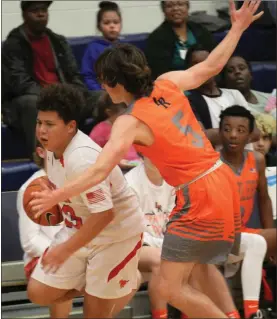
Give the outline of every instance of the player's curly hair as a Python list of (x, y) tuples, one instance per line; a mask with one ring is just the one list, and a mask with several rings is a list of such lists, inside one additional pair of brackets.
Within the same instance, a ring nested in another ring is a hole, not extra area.
[(276, 134), (276, 120), (271, 115), (267, 114), (259, 114), (255, 116), (257, 128), (261, 131), (262, 134), (267, 135), (270, 137), (271, 137)]
[(254, 117), (249, 110), (248, 111), (245, 107), (237, 105), (233, 105), (233, 106), (227, 108), (221, 112), (220, 117), (220, 122), (219, 127), (221, 131), (222, 127), (223, 121), (225, 117), (240, 117), (247, 118), (249, 121), (249, 132), (252, 133), (254, 129), (255, 122), (255, 118)]
[(59, 83), (50, 85), (42, 89), (38, 98), (37, 105), (37, 111), (55, 111), (64, 122), (67, 123), (75, 119), (78, 127), (80, 121), (82, 117), (83, 112), (86, 106), (86, 100), (82, 91), (75, 86), (70, 84), (63, 84)]
[(111, 87), (115, 87), (117, 84), (121, 84), (125, 89), (128, 92), (132, 94), (137, 98), (150, 95), (153, 89), (153, 82), (151, 78), (151, 72), (149, 67), (148, 67), (146, 58), (143, 52), (136, 47), (130, 44), (118, 44), (105, 50), (96, 61), (95, 66), (97, 77), (100, 83), (104, 83)]

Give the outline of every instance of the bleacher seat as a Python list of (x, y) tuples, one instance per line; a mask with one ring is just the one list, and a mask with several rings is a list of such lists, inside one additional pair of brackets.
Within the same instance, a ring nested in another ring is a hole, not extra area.
[(22, 134), (18, 131), (9, 127), (2, 123), (1, 126), (2, 144), (1, 142), (2, 160), (28, 158), (28, 154), (27, 154), (25, 141)]
[[(71, 47), (76, 59), (79, 66), (80, 68), (81, 66), (82, 58), (87, 47), (89, 43), (96, 39), (101, 38), (98, 36), (86, 36), (84, 37), (72, 37), (68, 38), (68, 41)], [(130, 43), (138, 47), (142, 50), (145, 50), (146, 40), (148, 36), (148, 33), (142, 33), (140, 34), (122, 35), (121, 40), (121, 42), (126, 43)]]
[(253, 81), (252, 85), (253, 89), (258, 91), (271, 93), (276, 87), (276, 62), (271, 62), (273, 63), (267, 62), (252, 62), (251, 64), (253, 76)]
[(23, 161), (17, 162), (14, 161), (10, 162), (2, 162), (1, 172), (2, 174), (2, 181), (1, 190), (2, 192), (7, 191), (11, 191), (18, 190), (25, 181), (35, 172), (39, 169), (37, 165), (32, 162), (28, 161)]
[[(241, 38), (235, 51), (235, 53), (241, 55), (249, 61), (276, 61), (276, 28), (267, 28), (249, 27), (251, 28), (245, 31)], [(214, 33), (215, 40), (218, 43), (224, 38), (228, 31), (224, 31), (222, 32)]]

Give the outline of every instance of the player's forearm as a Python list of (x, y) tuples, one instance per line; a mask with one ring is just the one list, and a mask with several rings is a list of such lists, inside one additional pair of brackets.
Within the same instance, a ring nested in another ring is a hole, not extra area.
[(212, 129), (208, 129), (204, 131), (207, 137), (212, 144), (213, 146), (217, 146), (222, 144), (219, 132), (219, 129), (213, 128)]
[(263, 229), (264, 228), (273, 228), (274, 226), (273, 215), (272, 204), (270, 198), (266, 200), (265, 199), (262, 205), (261, 204), (259, 208), (260, 212), (260, 217)]
[(112, 210), (111, 210), (100, 213), (92, 214), (85, 222), (83, 226), (68, 240), (64, 244), (66, 250), (72, 254), (81, 248), (86, 245), (98, 235), (113, 219), (114, 215)]
[(98, 167), (97, 162), (85, 171), (77, 178), (75, 180), (71, 181), (62, 188), (58, 189), (53, 192), (53, 196), (55, 196), (56, 202), (61, 202), (67, 200), (67, 199), (78, 195), (90, 188), (100, 183), (106, 179), (110, 171), (106, 171), (103, 167)]
[(223, 68), (225, 66), (229, 59), (232, 55), (242, 35), (243, 31), (238, 28), (234, 26), (232, 26), (228, 33), (225, 37), (209, 55), (208, 58), (202, 63), (205, 63), (208, 69), (210, 69), (212, 73), (211, 76), (217, 75)]

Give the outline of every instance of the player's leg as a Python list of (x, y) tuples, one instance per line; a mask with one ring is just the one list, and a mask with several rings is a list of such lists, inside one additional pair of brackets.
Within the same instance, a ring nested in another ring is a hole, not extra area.
[(176, 206), (170, 217), (170, 219), (165, 236), (162, 251), (162, 258), (160, 270), (160, 274), (156, 277), (156, 285), (162, 298), (166, 300), (172, 305), (183, 312), (189, 317), (202, 318), (228, 318), (212, 301), (208, 296), (193, 288), (189, 283), (192, 272), (196, 264), (219, 264), (225, 262), (232, 247), (236, 236), (235, 226), (234, 209), (232, 202), (234, 195), (239, 201), (238, 188), (234, 193), (233, 185), (236, 185), (236, 181), (230, 169), (226, 166), (222, 165), (213, 172), (186, 187), (176, 192), (177, 197)]
[(91, 254), (92, 258), (88, 260), (86, 275), (86, 279), (84, 317), (89, 318), (110, 318), (115, 316), (119, 313), (135, 294), (141, 283), (141, 275), (138, 269), (138, 265), (142, 243), (142, 235), (137, 235), (121, 242), (100, 246), (93, 246)]
[(189, 280), (194, 267), (196, 263), (180, 262), (174, 262), (166, 260), (161, 260), (161, 264), (160, 271), (158, 275), (153, 276), (153, 280), (157, 290), (162, 299), (163, 299), (184, 313), (190, 318), (227, 318), (223, 312), (219, 310), (217, 306), (205, 295), (201, 292), (195, 289), (189, 284)]
[(191, 286), (196, 289), (202, 292), (210, 298), (229, 318), (240, 318), (239, 313), (234, 303), (233, 299), (226, 281), (222, 274), (215, 265), (202, 264), (204, 265), (197, 265), (194, 267), (190, 281)]
[(64, 297), (64, 296), (68, 291), (68, 289), (60, 289), (53, 287), (47, 285), (35, 279), (31, 278), (28, 284), (28, 298), (34, 303), (43, 306), (49, 306), (53, 304), (60, 298)]
[(64, 302), (51, 305), (49, 308), (50, 312), (50, 315), (51, 319), (66, 318), (68, 318), (71, 310), (72, 308), (72, 300), (69, 300)]
[(124, 308), (130, 301), (136, 293), (137, 289), (133, 289), (130, 293), (120, 298), (109, 299), (99, 298), (86, 293), (85, 292), (84, 305), (84, 318), (115, 318)]
[(65, 262), (55, 273), (45, 273), (41, 264), (41, 257), (28, 283), (28, 298), (34, 303), (41, 305), (51, 305), (55, 303), (69, 300), (80, 294), (80, 292), (85, 285), (86, 265), (87, 261), (86, 250), (72, 255)]
[(241, 273), (241, 278), (243, 295), (244, 305), (244, 310), (245, 318), (249, 318), (253, 314), (257, 312), (259, 308), (259, 302), (260, 292), (262, 277), (262, 273), (263, 263), (265, 256), (267, 248), (266, 242), (264, 238), (258, 234), (242, 233), (241, 239), (241, 243), (240, 252), (244, 254), (244, 258), (242, 262)]
[(161, 249), (156, 247), (143, 246), (141, 250), (139, 264), (139, 270), (142, 272), (150, 272), (151, 276), (148, 285), (148, 293), (150, 301), (152, 317), (156, 319), (161, 318), (167, 318), (167, 305), (166, 301), (162, 300), (158, 293), (156, 288), (152, 281), (152, 275), (157, 275), (159, 271), (160, 266), (161, 254)]

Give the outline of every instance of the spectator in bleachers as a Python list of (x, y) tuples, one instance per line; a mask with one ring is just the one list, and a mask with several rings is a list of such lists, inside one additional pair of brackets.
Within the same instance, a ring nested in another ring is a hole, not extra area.
[(118, 6), (115, 2), (107, 1), (102, 1), (99, 5), (100, 9), (97, 14), (97, 29), (101, 32), (103, 37), (93, 41), (89, 44), (86, 50), (82, 60), (82, 65), (81, 72), (85, 82), (89, 90), (102, 90), (101, 86), (96, 77), (94, 69), (94, 65), (97, 59), (104, 50), (112, 45), (118, 41), (120, 34), (122, 26), (122, 21), (121, 14), (120, 10)]
[(272, 139), (276, 134), (276, 121), (271, 115), (265, 114), (259, 114), (255, 116), (256, 120), (256, 124), (261, 133), (260, 139), (256, 142), (254, 143), (254, 147), (255, 151), (262, 153), (265, 157), (266, 163), (266, 167), (276, 167), (277, 165), (277, 158), (276, 154), (275, 156), (269, 153), (272, 143)]
[(187, 67), (185, 61), (187, 51), (192, 45), (199, 43), (211, 50), (214, 48), (215, 44), (213, 37), (202, 25), (188, 21), (190, 2), (187, 0), (176, 1), (168, 0), (166, 1), (161, 1), (161, 6), (165, 19), (163, 23), (150, 34), (148, 38), (145, 52), (149, 65), (151, 69), (153, 78), (155, 79), (160, 75), (172, 70), (183, 70)]
[[(220, 119), (220, 112), (233, 105), (238, 104), (248, 109), (249, 109), (247, 102), (241, 93), (237, 90), (221, 88), (217, 85), (216, 79), (214, 76), (198, 88), (189, 92), (188, 97), (191, 106), (197, 118), (203, 125), (206, 130), (208, 136), (214, 146), (221, 144), (218, 131)], [(200, 45), (196, 45), (189, 48), (186, 58), (186, 64), (190, 67), (204, 61), (209, 55), (209, 51), (204, 47)], [(252, 137), (252, 141), (256, 141), (259, 136), (259, 132), (255, 131)]]
[[(64, 37), (55, 33), (51, 30), (47, 28), (48, 18), (48, 8), (51, 4), (51, 1), (21, 1), (21, 5), (23, 20), (23, 24), (13, 29), (9, 34), (3, 45), (2, 52), (2, 103), (3, 119), (6, 124), (12, 127), (23, 130), (31, 159), (35, 146), (35, 129), (37, 112), (36, 107), (36, 102), (41, 88), (47, 85), (59, 82), (65, 82), (73, 84), (77, 86), (85, 92), (86, 88), (81, 79), (76, 62), (69, 45)], [(88, 98), (88, 107), (92, 109), (94, 103), (89, 104), (89, 96)]]
[[(21, 187), (18, 192), (17, 199), (17, 209), (19, 216), (19, 232), (21, 245), (24, 252), (24, 269), (27, 281), (29, 279), (38, 262), (39, 258), (50, 245), (51, 241), (62, 226), (59, 225), (55, 226), (41, 226), (33, 222), (27, 215), (24, 209), (23, 202), (24, 193), (29, 184), (35, 179), (46, 175), (46, 168), (45, 161), (46, 151), (43, 149), (41, 144), (37, 142), (36, 152), (34, 155), (34, 160), (40, 168), (40, 170), (33, 174)], [(65, 302), (50, 306), (50, 312), (51, 318), (68, 318), (72, 305), (72, 301), (70, 300)]]
[(223, 81), (226, 88), (238, 90), (241, 92), (246, 100), (251, 111), (254, 115), (258, 114), (265, 113), (265, 108), (267, 104), (270, 97), (269, 93), (262, 92), (251, 89), (252, 76), (251, 65), (247, 60), (240, 56), (234, 56), (230, 58), (223, 71)]
[[(98, 101), (98, 115), (97, 122), (99, 122), (92, 130), (89, 135), (91, 139), (103, 148), (108, 141), (110, 137), (112, 126), (115, 121), (118, 117), (120, 115), (126, 110), (126, 106), (124, 103), (116, 104), (113, 103), (109, 95), (104, 91), (102, 95)], [(123, 169), (129, 169), (135, 166), (141, 161), (139, 156), (135, 150), (133, 146), (132, 146), (124, 158), (121, 162), (119, 166)]]

